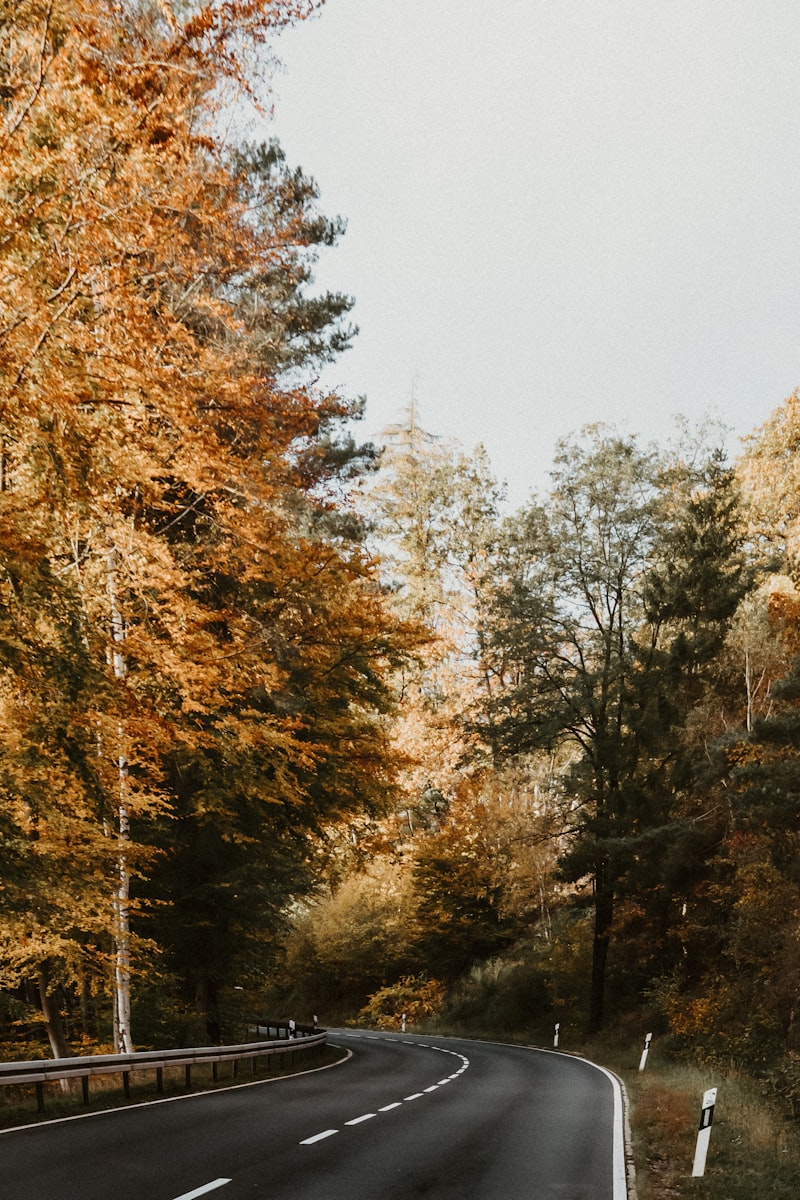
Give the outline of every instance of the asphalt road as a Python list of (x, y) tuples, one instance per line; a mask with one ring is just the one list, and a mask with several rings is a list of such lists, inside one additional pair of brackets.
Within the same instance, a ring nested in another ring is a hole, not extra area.
[(527, 1200), (625, 1200), (620, 1101), (617, 1086), (605, 1072), (577, 1058), (524, 1048), (444, 1038), (335, 1031), (328, 1039), (353, 1051), (348, 1063), (298, 1076), (0, 1133), (0, 1198), (7, 1200), (253, 1200)]

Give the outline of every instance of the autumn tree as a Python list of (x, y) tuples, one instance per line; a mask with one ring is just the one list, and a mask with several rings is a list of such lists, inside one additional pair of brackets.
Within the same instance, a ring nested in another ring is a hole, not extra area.
[(405, 781), (409, 805), (418, 807), (424, 824), (425, 793), (446, 795), (456, 785), (468, 756), (471, 708), (488, 685), (484, 648), (486, 641), (484, 598), (494, 562), (504, 490), (494, 478), (483, 447), (467, 454), (457, 443), (447, 443), (428, 434), (420, 424), (416, 404), (411, 404), (405, 421), (387, 431), (380, 469), (369, 482), (364, 507), (395, 611), (420, 623), (427, 633), (415, 667), (410, 667), (397, 682), (401, 700), (400, 718), (394, 736), (411, 765)]
[[(221, 6), (26, 0), (3, 11), (0, 21), (3, 127), (0, 328), (4, 621), (2, 698), (10, 732), (3, 744), (3, 804), (11, 856), (26, 885), (47, 894), (46, 847), (65, 894), (82, 892), (71, 923), (60, 922), (57, 904), (14, 909), (3, 938), (18, 948), (5, 979), (12, 984), (47, 963), (50, 981), (100, 988), (112, 975), (115, 1044), (130, 1047), (130, 987), (141, 937), (167, 936), (168, 922), (143, 921), (142, 900), (167, 901), (187, 936), (169, 939), (170, 953), (192, 955), (191, 906), (216, 885), (190, 881), (203, 837), (219, 867), (215, 903), (203, 911), (222, 927), (220, 896), (274, 868), (268, 912), (304, 881), (303, 862), (323, 816), (362, 804), (382, 783), (384, 680), (396, 651), (369, 559), (356, 538), (358, 523), (338, 513), (342, 483), (371, 457), (336, 432), (358, 407), (304, 386), (301, 368), (336, 353), (350, 338), (344, 297), (307, 295), (315, 248), (334, 242), (340, 227), (318, 214), (313, 183), (287, 168), (277, 146), (230, 148), (219, 138), (218, 106), (227, 86), (252, 95), (247, 54), (312, 5), (239, 1)], [(170, 857), (185, 868), (180, 886), (167, 896), (153, 892), (156, 874)], [(37, 742), (37, 727), (58, 711), (57, 733)], [(227, 968), (224, 962), (208, 971), (205, 986)], [(96, 868), (82, 874), (84, 847)], [(29, 767), (35, 743), (39, 786)]]

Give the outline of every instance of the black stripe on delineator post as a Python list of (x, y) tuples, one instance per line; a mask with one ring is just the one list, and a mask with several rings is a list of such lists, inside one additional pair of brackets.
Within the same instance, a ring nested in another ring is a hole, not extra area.
[(708, 1107), (702, 1109), (699, 1129), (701, 1130), (712, 1127), (715, 1105), (712, 1104)]
[(692, 1177), (699, 1177), (704, 1175), (712, 1125), (717, 1092), (716, 1087), (708, 1090), (704, 1093), (701, 1109), (701, 1113), (692, 1172)]

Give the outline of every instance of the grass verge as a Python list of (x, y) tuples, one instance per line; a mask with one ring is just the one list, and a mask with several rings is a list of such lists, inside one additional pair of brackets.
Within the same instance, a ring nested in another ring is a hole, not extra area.
[[(800, 1140), (796, 1123), (790, 1122), (759, 1092), (756, 1082), (736, 1072), (697, 1068), (656, 1058), (641, 1075), (638, 1071), (623, 1073), (631, 1105), (631, 1121), (639, 1200), (661, 1200), (702, 1197), (706, 1200), (753, 1200), (768, 1197), (778, 1200), (795, 1200), (800, 1194)], [(703, 1091), (715, 1086), (719, 1088), (704, 1177), (691, 1177)]]
[[(693, 1066), (660, 1053), (657, 1041), (649, 1054), (645, 1071), (637, 1070), (641, 1043), (634, 1050), (609, 1036), (572, 1049), (615, 1071), (626, 1086), (639, 1200), (796, 1200), (800, 1193), (800, 1129), (764, 1093), (757, 1081), (735, 1070), (712, 1066)], [(695, 1179), (691, 1175), (704, 1091), (714, 1086), (718, 1091), (705, 1174)]]

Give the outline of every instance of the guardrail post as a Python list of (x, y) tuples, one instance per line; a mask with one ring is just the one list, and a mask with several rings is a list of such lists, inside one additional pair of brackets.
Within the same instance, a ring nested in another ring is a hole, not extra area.
[[(66, 1081), (79, 1079), (83, 1106), (90, 1105), (90, 1080), (92, 1075), (110, 1073), (119, 1080), (126, 1100), (132, 1097), (131, 1073), (138, 1070), (155, 1071), (157, 1091), (164, 1094), (164, 1068), (184, 1066), (186, 1091), (192, 1091), (192, 1065), (211, 1063), (211, 1074), (215, 1083), (219, 1080), (219, 1061), (226, 1062), (230, 1057), (233, 1079), (239, 1078), (241, 1062), (250, 1061), (250, 1078), (283, 1073), (296, 1067), (298, 1052), (302, 1063), (306, 1055), (308, 1061), (315, 1061), (324, 1051), (325, 1032), (309, 1037), (314, 1032), (306, 1026), (296, 1026), (295, 1038), (287, 1039), (288, 1024), (275, 1028), (282, 1035), (266, 1046), (259, 1042), (225, 1047), (223, 1052), (209, 1046), (186, 1050), (147, 1051), (125, 1055), (102, 1055), (70, 1058), (62, 1061), (39, 1060), (17, 1063), (0, 1063), (0, 1085), (23, 1083), (28, 1086), (34, 1083), (39, 1115), (45, 1112), (45, 1081), (61, 1079), (63, 1088), (77, 1098), (74, 1088), (69, 1088)], [(273, 1060), (275, 1055), (287, 1055), (277, 1066)], [(263, 1070), (259, 1062), (262, 1058), (266, 1059)]]

